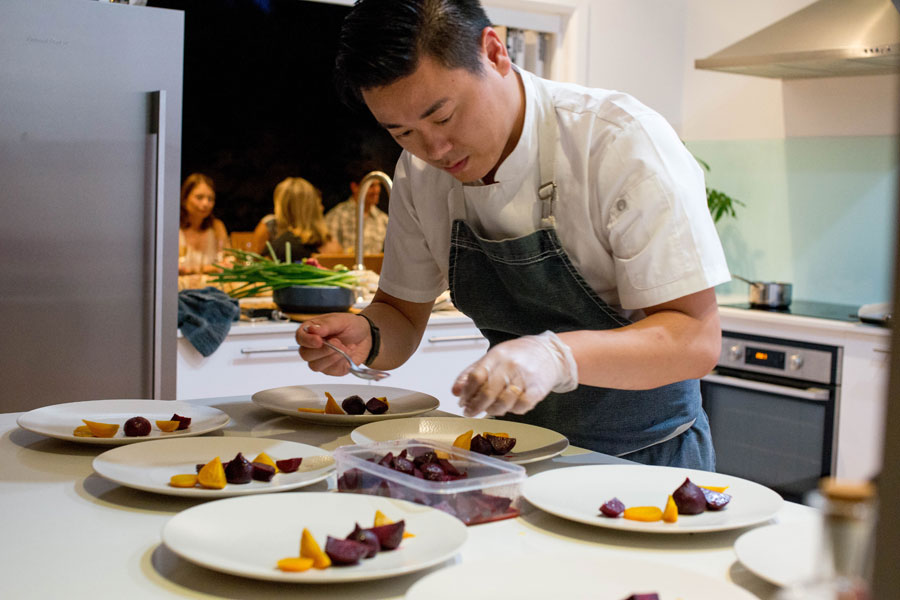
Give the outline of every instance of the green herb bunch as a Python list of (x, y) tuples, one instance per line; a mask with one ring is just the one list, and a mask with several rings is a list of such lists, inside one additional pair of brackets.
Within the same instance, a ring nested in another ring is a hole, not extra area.
[[(272, 258), (267, 258), (259, 254), (231, 248), (224, 250), (235, 258), (233, 266), (217, 265), (221, 271), (211, 276), (210, 281), (216, 284), (241, 284), (227, 292), (232, 298), (240, 298), (269, 293), (275, 290), (295, 286), (334, 286), (352, 289), (358, 285), (357, 277), (345, 267), (339, 266), (334, 269), (322, 268), (305, 260), (301, 263), (291, 263), (290, 244), (286, 245), (286, 254), (284, 263), (278, 260), (271, 245), (267, 243)], [(228, 286), (220, 285), (224, 289)]]
[[(716, 224), (722, 217), (726, 215), (732, 218), (736, 217), (735, 205), (744, 206), (746, 205), (739, 200), (733, 198), (721, 191), (706, 186), (708, 207), (710, 214)], [(704, 161), (694, 155), (695, 160), (708, 172), (710, 171), (709, 165)]]

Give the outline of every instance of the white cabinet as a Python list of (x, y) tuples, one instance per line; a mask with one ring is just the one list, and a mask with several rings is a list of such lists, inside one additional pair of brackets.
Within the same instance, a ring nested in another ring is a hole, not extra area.
[[(358, 384), (362, 381), (350, 375), (338, 378), (311, 371), (298, 355), (294, 335), (298, 323), (283, 324), (266, 322), (262, 324), (235, 323), (228, 337), (212, 355), (204, 359), (183, 336), (178, 338), (177, 383), (177, 399), (249, 395), (264, 389), (293, 385), (339, 383)], [(435, 396), (441, 401), (441, 410), (461, 414), (450, 391), (453, 381), (460, 371), (483, 355), (489, 345), (471, 321), (456, 312), (448, 314), (435, 313), (431, 319), (418, 349), (406, 364), (393, 371), (391, 377), (383, 381), (383, 385), (419, 391)]]
[(723, 330), (836, 346), (843, 348), (840, 393), (836, 417), (836, 477), (860, 479), (872, 478), (881, 470), (884, 433), (884, 415), (887, 397), (890, 331), (876, 326), (785, 315), (781, 314), (720, 307), (721, 326)]

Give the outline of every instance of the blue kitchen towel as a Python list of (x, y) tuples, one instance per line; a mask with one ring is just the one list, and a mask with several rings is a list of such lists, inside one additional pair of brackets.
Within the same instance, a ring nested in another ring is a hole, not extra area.
[(180, 290), (178, 300), (178, 326), (182, 333), (204, 357), (210, 356), (224, 340), (230, 330), (231, 322), (239, 319), (240, 313), (239, 302), (217, 288), (208, 287), (201, 289)]

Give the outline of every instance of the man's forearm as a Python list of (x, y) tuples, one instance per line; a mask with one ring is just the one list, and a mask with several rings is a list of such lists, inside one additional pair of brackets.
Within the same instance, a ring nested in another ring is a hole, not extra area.
[(631, 325), (618, 329), (595, 331), (576, 331), (559, 334), (560, 339), (570, 347), (577, 364), (579, 383), (594, 386), (621, 389), (649, 389), (687, 379), (702, 377), (715, 366), (721, 347), (721, 332), (717, 307), (714, 302), (704, 304), (688, 313), (673, 309), (661, 309)]

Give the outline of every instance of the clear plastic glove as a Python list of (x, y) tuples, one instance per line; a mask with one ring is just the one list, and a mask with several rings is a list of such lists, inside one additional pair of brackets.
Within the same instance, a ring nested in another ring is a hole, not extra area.
[(551, 331), (546, 331), (538, 335), (526, 336), (501, 343), (492, 348), (485, 356), (465, 369), (457, 378), (452, 388), (452, 393), (459, 397), (459, 405), (464, 408), (464, 414), (470, 417), (485, 411), (488, 415), (498, 416), (508, 413), (523, 414), (532, 409), (552, 391), (560, 393), (574, 390), (578, 384), (577, 367), (570, 348)]
[(295, 337), (301, 347), (299, 351), (301, 358), (307, 362), (310, 370), (336, 376), (342, 376), (349, 373), (349, 365), (345, 359), (329, 348), (323, 346), (321, 341), (326, 340), (345, 351), (358, 363), (362, 363), (368, 355), (372, 343), (368, 321), (360, 316), (347, 313), (331, 313), (316, 317), (303, 323), (296, 332)]

